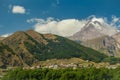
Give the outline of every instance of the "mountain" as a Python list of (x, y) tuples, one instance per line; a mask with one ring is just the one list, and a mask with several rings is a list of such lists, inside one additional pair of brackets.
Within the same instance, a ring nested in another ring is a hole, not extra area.
[(103, 22), (101, 20), (93, 19), (89, 21), (88, 22), (80, 31), (79, 31), (72, 36), (69, 37), (69, 39), (76, 41), (76, 42), (81, 44), (82, 45), (87, 46), (85, 47), (89, 47), (91, 48), (99, 51), (106, 54), (106, 55), (111, 56), (120, 57), (120, 46), (119, 48), (120, 44), (120, 38), (119, 40), (120, 36), (119, 38), (120, 35), (118, 34), (116, 33), (118, 33), (117, 29), (116, 29), (112, 27), (106, 25), (108, 24), (101, 23)]
[[(112, 36), (112, 38), (114, 38), (119, 44), (120, 42), (120, 32), (118, 32), (118, 33)], [(120, 46), (119, 47), (120, 49)]]
[[(75, 42), (70, 40), (66, 38), (51, 34), (40, 34), (32, 30), (29, 30), (25, 32), (21, 31), (16, 32), (10, 36), (1, 41), (1, 47), (3, 48), (0, 48), (1, 53), (1, 57), (6, 57), (3, 59), (1, 58), (0, 63), (1, 61), (4, 65), (9, 66), (7, 63), (4, 64), (3, 60), (7, 60), (4, 62), (9, 62), (9, 64), (14, 64), (14, 66), (18, 66), (16, 65), (23, 66), (30, 66), (34, 63), (45, 60), (50, 59), (63, 59), (72, 58), (74, 57), (97, 62), (101, 61), (105, 58), (107, 58), (107, 56), (101, 53), (90, 48), (85, 47), (76, 43)], [(5, 44), (5, 48), (4, 46)]]
[(6, 37), (0, 37), (0, 40), (2, 40)]
[(11, 66), (20, 66), (24, 64), (19, 60), (19, 56), (18, 58), (17, 56), (13, 50), (9, 47), (8, 46), (3, 44), (4, 43), (0, 43), (0, 68), (6, 68), (8, 65), (8, 67)]
[(81, 44), (85, 46), (90, 47), (103, 53), (104, 53), (109, 56), (120, 57), (120, 47), (119, 49), (120, 44), (113, 38), (108, 36), (105, 36), (101, 37), (94, 39), (81, 42)]
[(96, 28), (95, 28), (93, 24), (90, 24), (86, 26), (81, 29), (82, 30), (74, 34), (71, 38), (71, 39), (84, 41), (93, 39), (104, 36), (104, 34), (103, 33), (99, 33), (101, 32)]
[(118, 33), (117, 29), (113, 27), (109, 26), (106, 24), (101, 20), (94, 18), (92, 18), (92, 19), (88, 21), (86, 25), (79, 31), (77, 33), (73, 34), (74, 35), (70, 37), (70, 39), (75, 40), (77, 40), (84, 41), (93, 39), (105, 36), (111, 36), (117, 33)]

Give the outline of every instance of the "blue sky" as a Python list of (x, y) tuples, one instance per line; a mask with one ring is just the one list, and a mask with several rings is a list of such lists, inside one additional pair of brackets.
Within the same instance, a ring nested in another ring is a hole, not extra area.
[[(120, 0), (0, 0), (0, 35), (8, 33), (11, 33), (20, 30), (27, 30), (33, 28), (33, 24), (31, 22), (31, 24), (26, 22), (28, 19), (37, 18), (47, 19), (49, 17), (53, 17), (55, 19), (61, 19), (59, 20), (68, 19), (82, 19), (86, 18), (91, 15), (95, 15), (99, 17), (107, 17), (108, 19), (111, 18), (112, 15), (114, 15), (118, 17), (120, 17)], [(14, 13), (13, 8), (17, 6), (18, 6), (25, 10), (26, 11), (20, 12), (15, 12)]]

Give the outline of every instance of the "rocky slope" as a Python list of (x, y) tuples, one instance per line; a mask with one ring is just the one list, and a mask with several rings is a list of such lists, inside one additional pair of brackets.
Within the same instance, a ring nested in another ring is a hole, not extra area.
[[(112, 36), (112, 38), (114, 38), (119, 44), (120, 42), (120, 32), (118, 32), (118, 33)], [(120, 46), (119, 47), (120, 49)]]
[(94, 19), (93, 21), (93, 19), (87, 23), (81, 30), (73, 35), (74, 36), (69, 37), (69, 39), (73, 40), (87, 47), (89, 47), (99, 51), (108, 55), (109, 56), (111, 56), (120, 57), (120, 33), (118, 33), (118, 31), (114, 28), (106, 25), (101, 22), (103, 21), (96, 20)]
[(91, 23), (92, 24), (89, 23), (84, 26), (86, 27), (83, 27), (80, 31), (76, 33), (72, 36), (70, 38), (74, 40), (77, 40), (84, 41), (93, 39), (104, 36), (105, 35), (98, 30), (100, 29), (95, 28), (95, 26)]
[(81, 43), (82, 45), (93, 48), (94, 49), (104, 53), (109, 56), (111, 56), (120, 57), (120, 47), (119, 49), (120, 44), (113, 38), (108, 36), (102, 36), (104, 37), (100, 37), (95, 39), (89, 40), (82, 42)]

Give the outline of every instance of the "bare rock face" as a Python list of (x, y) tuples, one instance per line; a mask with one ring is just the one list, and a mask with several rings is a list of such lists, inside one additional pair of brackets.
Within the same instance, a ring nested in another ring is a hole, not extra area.
[(93, 48), (94, 49), (104, 53), (109, 56), (111, 56), (120, 57), (120, 47), (119, 49), (120, 44), (113, 38), (108, 36), (102, 36), (104, 37), (100, 37), (95, 39), (84, 41), (81, 42), (82, 45)]
[(77, 40), (84, 41), (93, 39), (98, 38), (104, 36), (111, 36), (117, 33), (118, 32), (116, 28), (111, 27), (106, 24), (103, 23), (103, 22), (96, 19), (93, 19), (89, 20), (85, 26), (79, 31), (76, 33), (72, 35), (74, 36), (68, 37), (73, 40)]
[(84, 27), (80, 32), (78, 32), (71, 37), (72, 39), (77, 40), (84, 41), (93, 39), (104, 36), (104, 34), (99, 32), (99, 30), (94, 27), (95, 26), (91, 24), (90, 23), (88, 27)]
[(112, 36), (119, 44), (120, 42), (120, 32)]
[(74, 36), (69, 37), (69, 39), (73, 40), (87, 47), (89, 47), (104, 53), (109, 56), (111, 56), (120, 57), (120, 33), (118, 33), (117, 29), (111, 27), (106, 25), (99, 21), (95, 20), (90, 20), (81, 30), (73, 35)]

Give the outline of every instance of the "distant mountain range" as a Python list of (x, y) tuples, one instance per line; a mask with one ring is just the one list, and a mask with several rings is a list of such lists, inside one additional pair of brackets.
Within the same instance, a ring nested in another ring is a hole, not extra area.
[(109, 56), (120, 57), (120, 35), (119, 31), (115, 28), (107, 25), (108, 24), (105, 24), (101, 21), (96, 19), (95, 21), (95, 19), (91, 19), (83, 28), (72, 36), (69, 37), (69, 39), (70, 39), (77, 42), (78, 43), (87, 47), (89, 47), (101, 52)]
[(99, 52), (87, 47), (85, 47), (77, 43), (66, 38), (55, 35), (49, 34), (41, 34), (36, 32), (32, 30), (29, 30), (25, 32), (21, 31), (18, 31), (8, 37), (7, 37), (0, 41), (0, 67), (3, 68), (11, 66), (31, 66), (32, 64), (37, 62), (40, 61), (51, 59), (66, 59), (76, 57), (76, 58), (80, 58), (86, 60), (94, 61), (95, 62), (99, 62), (108, 57), (102, 53)]

